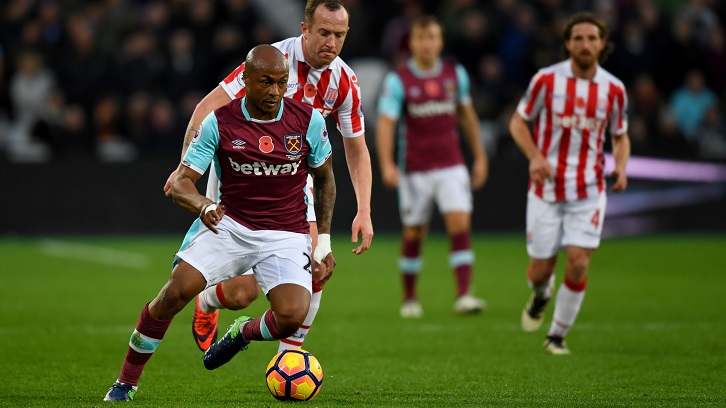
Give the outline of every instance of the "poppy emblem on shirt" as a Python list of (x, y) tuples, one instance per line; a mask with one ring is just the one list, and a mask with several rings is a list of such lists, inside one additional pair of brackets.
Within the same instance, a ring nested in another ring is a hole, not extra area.
[(271, 137), (266, 135), (259, 138), (259, 146), (260, 150), (264, 153), (269, 153), (273, 151), (274, 147), (274, 145)]
[(576, 107), (580, 109), (582, 109), (586, 107), (586, 103), (584, 99), (582, 97), (578, 97), (577, 99), (576, 97)]
[(332, 105), (335, 101), (337, 98), (338, 94), (338, 90), (334, 88), (328, 88), (323, 98), (327, 106), (328, 105)]
[(293, 155), (297, 155), (301, 150), (302, 138), (302, 134), (290, 134), (284, 136), (285, 143), (285, 147), (288, 153)]
[(428, 96), (433, 97), (438, 96), (438, 95), (440, 91), (439, 84), (435, 81), (433, 80), (425, 81), (424, 88), (425, 91)]
[(309, 98), (314, 97), (317, 93), (317, 91), (315, 85), (308, 83), (306, 83), (304, 87), (304, 91), (305, 97)]

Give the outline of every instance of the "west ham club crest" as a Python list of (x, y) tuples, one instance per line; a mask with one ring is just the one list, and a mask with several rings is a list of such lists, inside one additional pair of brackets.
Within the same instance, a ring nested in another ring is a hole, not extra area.
[(296, 155), (300, 152), (302, 145), (302, 134), (290, 134), (284, 136), (285, 143), (285, 147), (288, 153), (292, 155)]

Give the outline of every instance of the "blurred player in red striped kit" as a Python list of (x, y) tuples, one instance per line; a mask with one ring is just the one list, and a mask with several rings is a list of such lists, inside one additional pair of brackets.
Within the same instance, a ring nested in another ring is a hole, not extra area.
[[(482, 187), (487, 182), (488, 160), (480, 139), (479, 124), (470, 96), (468, 75), (462, 66), (442, 59), (443, 39), (441, 26), (434, 17), (424, 16), (412, 22), (409, 41), (411, 56), (407, 63), (386, 77), (378, 107), (377, 145), (383, 181), (386, 186), (398, 189), (400, 214), (403, 226), (402, 248), (398, 266), (403, 278), (404, 297), (400, 312), (403, 318), (418, 318), (424, 313), (416, 292), (417, 279), (422, 266), (421, 251), (435, 203), (442, 214), (451, 242), (449, 263), (454, 271), (457, 285), (454, 311), (460, 314), (478, 313), (485, 308), (484, 301), (470, 293), (474, 256), (470, 243), (471, 213), (473, 205), (472, 190)], [(470, 176), (465, 165), (458, 129), (460, 124), (474, 160)], [(405, 123), (405, 132), (398, 140), (400, 159), (398, 165), (394, 159), (394, 136), (399, 119)]]
[[(514, 140), (529, 160), (530, 180), (526, 218), (527, 249), (530, 259), (527, 275), (533, 292), (522, 313), (521, 324), (525, 332), (537, 331), (544, 320), (544, 310), (552, 295), (554, 284), (554, 270), (560, 248), (566, 253), (565, 277), (557, 293), (553, 319), (544, 344), (545, 351), (557, 355), (570, 354), (564, 338), (574, 323), (584, 298), (588, 269), (592, 253), (599, 246), (606, 205), (603, 146), (606, 128), (611, 138), (615, 167), (612, 173), (613, 180), (612, 191), (619, 192), (627, 188), (626, 164), (630, 155), (630, 144), (627, 132), (627, 96), (623, 83), (600, 66), (611, 51), (611, 46), (607, 41), (608, 29), (604, 20), (591, 13), (579, 13), (568, 19), (563, 34), (565, 56), (569, 59), (539, 70), (532, 79), (511, 120), (509, 129)], [(529, 122), (533, 123), (534, 131), (530, 131)]]
[[(289, 38), (272, 45), (282, 51), (288, 60), (290, 72), (285, 96), (304, 103), (316, 109), (325, 117), (332, 115), (343, 137), (346, 159), (357, 200), (357, 214), (352, 225), (352, 243), (361, 238), (361, 244), (352, 250), (355, 254), (361, 254), (369, 248), (374, 234), (370, 214), (370, 202), (372, 178), (370, 157), (365, 138), (360, 88), (355, 73), (339, 56), (348, 31), (349, 15), (341, 0), (308, 0), (305, 9), (305, 20), (301, 24), (302, 36)], [(205, 290), (197, 298), (192, 330), (199, 349), (205, 350), (216, 340), (218, 332), (218, 309), (225, 308), (235, 310), (244, 308), (259, 296), (260, 289), (251, 273), (228, 280)], [(234, 99), (244, 97), (246, 92), (245, 86), (241, 78), (245, 68), (244, 63), (232, 72), (199, 103), (192, 116), (185, 138), (183, 152), (185, 152), (201, 120), (210, 112)], [(279, 349), (300, 348), (320, 306), (322, 286), (313, 281), (313, 292), (308, 315), (298, 332), (280, 342)], [(211, 173), (206, 195), (213, 196), (217, 189), (217, 181), (212, 178)], [(172, 173), (164, 188), (167, 195), (172, 181), (176, 175)], [(315, 245), (316, 235), (315, 224), (311, 222), (311, 234)]]

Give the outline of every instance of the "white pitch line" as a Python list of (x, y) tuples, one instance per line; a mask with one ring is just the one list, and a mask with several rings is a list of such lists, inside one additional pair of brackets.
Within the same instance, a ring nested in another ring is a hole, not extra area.
[[(90, 335), (100, 335), (124, 333), (128, 333), (133, 332), (135, 326), (131, 325), (117, 326), (54, 326), (53, 329), (54, 333), (82, 333)], [(0, 336), (11, 336), (22, 335), (28, 331), (28, 327), (22, 327), (19, 326), (15, 327), (0, 327)]]
[[(670, 322), (664, 321), (662, 322), (643, 322), (639, 323), (629, 322), (614, 323), (610, 322), (596, 323), (576, 323), (573, 327), (573, 331), (594, 332), (633, 331), (660, 332), (693, 331), (709, 331), (714, 329), (717, 325), (712, 322)], [(505, 331), (521, 331), (520, 325), (516, 323), (502, 323), (492, 325), (492, 330)], [(549, 327), (549, 320), (542, 326)], [(547, 331), (543, 329), (543, 333)]]
[[(711, 322), (664, 322), (644, 322), (640, 323), (628, 322), (614, 323), (610, 322), (596, 323), (583, 323), (574, 325), (572, 329), (587, 332), (639, 331), (657, 332), (694, 331), (707, 331), (711, 330), (716, 326)], [(411, 329), (422, 332), (457, 331), (466, 331), (470, 330), (470, 326), (466, 325), (458, 325), (452, 328), (442, 324), (423, 324)], [(513, 332), (519, 332), (522, 330), (520, 324), (512, 322), (513, 323), (494, 323), (487, 326), (487, 330)], [(549, 322), (542, 326), (549, 327)], [(543, 329), (543, 333), (547, 331)]]
[(148, 257), (142, 254), (103, 247), (47, 239), (40, 241), (41, 252), (46, 255), (62, 258), (78, 260), (115, 266), (119, 266), (137, 269), (143, 269), (148, 268), (149, 264)]

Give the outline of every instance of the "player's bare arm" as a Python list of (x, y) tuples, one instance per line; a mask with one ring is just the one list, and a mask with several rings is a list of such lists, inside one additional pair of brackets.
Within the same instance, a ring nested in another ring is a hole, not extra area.
[(471, 184), (473, 189), (476, 190), (484, 186), (488, 178), (488, 157), (481, 141), (481, 137), (478, 118), (476, 112), (471, 104), (460, 105), (458, 109), (458, 115), (459, 121), (463, 134), (469, 145), (473, 160), (471, 172)]
[(380, 169), (381, 173), (382, 181), (385, 187), (393, 189), (398, 187), (399, 175), (398, 169), (394, 160), (394, 132), (396, 121), (392, 118), (383, 115), (379, 115), (377, 126), (376, 139), (376, 144)]
[(224, 214), (224, 210), (214, 202), (203, 195), (199, 194), (195, 184), (202, 175), (195, 171), (181, 164), (180, 164), (177, 170), (177, 175), (174, 180), (171, 187), (171, 195), (174, 201), (184, 208), (191, 212), (198, 214), (204, 224), (215, 233), (218, 233), (216, 226), (222, 218)]
[(370, 247), (374, 233), (370, 214), (371, 210), (370, 202), (371, 198), (372, 175), (370, 154), (367, 147), (364, 133), (359, 136), (351, 138), (343, 138), (346, 160), (357, 200), (357, 212), (352, 225), (352, 231), (351, 242), (357, 243), (361, 237), (361, 244), (356, 248), (351, 251), (357, 255), (364, 253)]
[[(336, 198), (336, 188), (332, 164), (332, 160), (328, 158), (325, 163), (317, 168), (311, 168), (310, 172), (313, 178), (313, 183), (314, 205), (317, 222), (317, 228), (319, 244), (316, 250), (325, 246), (320, 240), (324, 238), (325, 234), (329, 238), (332, 220), (333, 210)], [(316, 283), (321, 285), (325, 283), (331, 276), (336, 263), (332, 252), (329, 252), (323, 257), (321, 266), (314, 258), (313, 278)]]
[[(189, 122), (185, 133), (184, 138), (181, 156), (183, 158), (202, 120), (211, 112), (229, 102), (230, 98), (221, 86), (219, 84), (196, 105)], [(171, 197), (171, 193), (172, 184), (177, 174), (177, 169), (175, 169), (168, 178), (164, 186), (164, 192), (167, 197)]]
[(535, 144), (527, 121), (516, 111), (512, 117), (509, 127), (510, 134), (520, 149), (530, 161), (529, 172), (531, 180), (537, 185), (542, 185), (546, 179), (551, 179), (553, 172), (552, 168)]
[(626, 165), (630, 155), (630, 141), (627, 133), (622, 135), (612, 137), (613, 155), (615, 163), (615, 167), (611, 174), (615, 181), (611, 188), (615, 192), (623, 192), (627, 187)]

